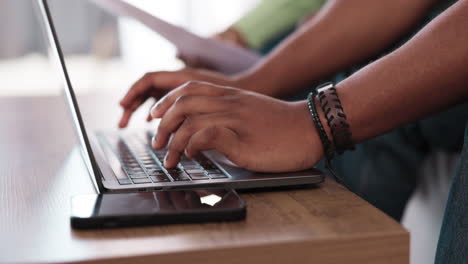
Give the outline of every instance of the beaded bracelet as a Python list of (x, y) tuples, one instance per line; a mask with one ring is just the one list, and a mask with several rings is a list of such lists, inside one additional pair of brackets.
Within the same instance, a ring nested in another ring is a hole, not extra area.
[(308, 105), (312, 120), (319, 134), (319, 136), (323, 145), (324, 151), (326, 158), (330, 160), (333, 159), (334, 153), (334, 148), (333, 144), (329, 139), (321, 121), (318, 114), (315, 103), (315, 96), (313, 92), (311, 92), (308, 96)]

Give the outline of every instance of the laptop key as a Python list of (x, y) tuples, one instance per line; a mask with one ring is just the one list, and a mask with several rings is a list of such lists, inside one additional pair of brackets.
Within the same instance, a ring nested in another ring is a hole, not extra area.
[(197, 165), (199, 164), (192, 160), (181, 160), (180, 162), (183, 166), (190, 165)]
[(229, 177), (223, 174), (209, 174), (209, 176), (213, 179), (218, 179), (227, 178)]
[(156, 154), (156, 156), (160, 161), (164, 160), (164, 159), (166, 155), (167, 154)]
[(201, 166), (207, 170), (210, 169), (216, 169), (216, 166), (211, 162), (207, 160), (203, 161), (201, 161), (199, 162)]
[(185, 170), (189, 175), (194, 174), (204, 174), (204, 170), (202, 169), (187, 169)]
[(144, 173), (144, 170), (141, 168), (126, 168), (124, 169), (127, 173), (128, 174), (135, 174)]
[(192, 179), (193, 180), (205, 180), (210, 179), (206, 174), (202, 173), (198, 174), (200, 173), (193, 173), (195, 174), (190, 174), (190, 176)]
[(168, 171), (169, 175), (176, 181), (190, 181), (190, 177), (183, 171)]
[(119, 184), (124, 185), (128, 185), (132, 184), (132, 181), (129, 179), (118, 179)]
[(160, 165), (156, 166), (146, 167), (146, 170), (149, 171), (161, 171), (162, 173), (163, 169), (160, 167), (158, 166)]
[(159, 169), (161, 168), (160, 165), (159, 166), (156, 162), (155, 164), (148, 164), (144, 166), (148, 169)]
[(129, 175), (131, 179), (136, 179), (147, 178), (147, 175), (145, 174), (132, 174), (130, 175)]
[(142, 179), (133, 179), (133, 183), (138, 184), (152, 183), (152, 181), (148, 178), (144, 178)]
[(217, 168), (215, 165), (211, 164), (202, 164), (202, 167), (206, 170), (216, 170)]
[(204, 170), (201, 166), (197, 165), (187, 165), (182, 167), (186, 170), (202, 170), (202, 171)]
[(165, 173), (161, 171), (155, 171), (153, 172), (148, 172), (148, 175), (151, 176), (165, 176)]
[(141, 162), (144, 163), (151, 163), (149, 162), (153, 163), (157, 163), (158, 159), (156, 158), (155, 160), (152, 156), (151, 158), (145, 159), (141, 159)]
[(128, 174), (133, 175), (140, 175), (140, 174), (144, 175), (146, 174), (144, 170), (136, 170), (134, 171), (128, 171)]
[(170, 179), (165, 175), (156, 175), (154, 176), (150, 176), (150, 179), (154, 182), (170, 182)]
[(205, 171), (207, 172), (207, 173), (211, 175), (212, 174), (222, 174), (222, 172), (218, 169), (210, 169)]
[(154, 165), (158, 166), (158, 164), (154, 161), (143, 161), (142, 163), (144, 167), (149, 167), (151, 166), (155, 167)]

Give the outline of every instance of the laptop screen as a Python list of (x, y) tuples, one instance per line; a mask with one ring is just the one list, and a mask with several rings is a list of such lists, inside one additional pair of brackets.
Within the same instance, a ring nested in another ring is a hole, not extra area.
[(68, 70), (59, 36), (54, 15), (52, 9), (47, 0), (37, 0), (42, 20), (44, 23), (44, 29), (47, 36), (49, 48), (48, 50), (50, 58), (53, 64), (59, 68), (65, 90), (66, 99), (71, 111), (71, 115), (73, 120), (81, 148), (84, 160), (95, 185), (97, 187), (97, 191), (102, 192), (102, 184), (100, 180), (100, 175), (96, 160), (92, 150), (89, 138), (74, 89), (72, 85), (71, 77)]
[[(86, 165), (91, 174), (96, 185), (100, 188), (99, 172), (94, 154), (99, 152), (92, 149), (96, 130), (116, 130), (122, 111), (119, 104), (121, 98), (138, 78), (148, 71), (177, 69), (181, 64), (175, 60), (175, 48), (171, 47), (166, 40), (131, 20), (119, 18), (96, 5), (92, 0), (36, 0), (38, 4), (40, 17), (47, 40), (46, 44), (53, 69), (60, 77), (59, 85), (63, 87), (62, 92), (66, 98)], [(154, 124), (146, 124), (144, 121), (153, 102), (149, 100), (139, 111), (135, 112), (131, 124), (131, 130), (145, 130), (154, 129)], [(119, 42), (124, 36), (128, 41), (124, 43)], [(132, 53), (128, 56), (128, 50), (140, 53)], [(143, 36), (145, 41), (141, 42)]]

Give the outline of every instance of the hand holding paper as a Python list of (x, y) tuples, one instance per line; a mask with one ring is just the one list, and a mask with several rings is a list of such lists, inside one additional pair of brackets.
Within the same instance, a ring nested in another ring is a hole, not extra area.
[(93, 0), (96, 4), (117, 15), (126, 16), (135, 19), (145, 25), (165, 38), (176, 46), (180, 53), (193, 57), (198, 58), (203, 61), (211, 68), (217, 71), (227, 74), (234, 74), (245, 70), (252, 66), (260, 59), (260, 55), (254, 52), (240, 48), (230, 44), (214, 39), (204, 38), (194, 34), (180, 27), (171, 24), (158, 18), (143, 10), (123, 0)]

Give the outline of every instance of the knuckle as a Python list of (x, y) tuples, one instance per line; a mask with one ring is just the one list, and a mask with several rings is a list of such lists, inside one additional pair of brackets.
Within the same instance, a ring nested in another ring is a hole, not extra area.
[(218, 127), (214, 126), (207, 128), (205, 132), (205, 136), (204, 139), (207, 140), (215, 140), (219, 135), (219, 131)]
[(184, 120), (183, 124), (181, 128), (186, 131), (189, 132), (194, 131), (196, 126), (196, 122), (195, 118), (191, 117), (188, 117)]
[(152, 78), (152, 77), (156, 74), (152, 72), (148, 72), (144, 74), (141, 79), (144, 80), (148, 80)]
[(237, 125), (238, 123), (243, 124), (241, 123), (245, 121), (244, 120), (241, 113), (238, 112), (240, 111), (236, 109), (232, 109), (222, 114), (222, 118), (228, 123), (230, 124)]
[(189, 100), (190, 96), (186, 95), (182, 95), (180, 96), (176, 99), (174, 104), (175, 104), (176, 107), (180, 107), (182, 106)]
[(200, 81), (191, 80), (187, 82), (186, 81), (185, 88), (186, 86), (188, 90), (189, 87), (198, 86), (202, 83)]
[(225, 100), (225, 104), (231, 108), (231, 109), (235, 109), (239, 108), (242, 104), (242, 100), (237, 96), (227, 95), (224, 96)]
[(239, 89), (230, 87), (224, 87), (223, 91), (223, 95), (227, 96), (231, 96), (234, 97), (234, 96), (239, 94)]
[(161, 122), (158, 127), (158, 134), (164, 134), (164, 135), (169, 133), (169, 131), (166, 125), (162, 122)]
[(178, 153), (182, 151), (182, 148), (181, 148), (179, 143), (174, 141), (171, 141), (168, 146), (168, 151), (173, 152), (174, 152)]
[(144, 88), (148, 88), (148, 85), (149, 87), (156, 73), (148, 72), (143, 75), (138, 82), (140, 87), (141, 88), (146, 87)]

